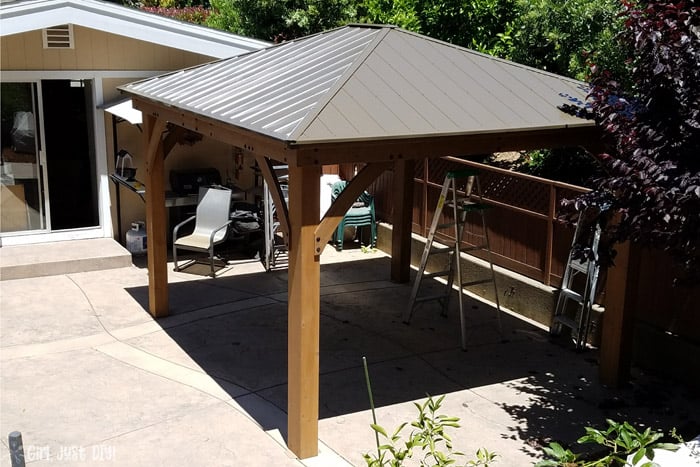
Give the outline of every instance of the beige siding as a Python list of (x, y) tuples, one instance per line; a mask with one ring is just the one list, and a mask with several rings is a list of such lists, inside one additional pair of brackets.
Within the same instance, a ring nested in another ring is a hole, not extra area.
[(142, 41), (136, 40), (83, 27), (74, 26), (75, 49), (43, 49), (42, 34), (40, 30), (3, 37), (0, 42), (1, 50), (1, 70), (167, 70), (184, 68), (212, 60), (212, 58)]

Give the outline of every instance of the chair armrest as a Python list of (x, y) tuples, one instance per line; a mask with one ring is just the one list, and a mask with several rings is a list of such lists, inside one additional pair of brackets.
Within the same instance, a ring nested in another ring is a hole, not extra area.
[(216, 233), (223, 229), (228, 227), (232, 222), (232, 220), (228, 220), (225, 224), (212, 231), (210, 235), (210, 245), (212, 245), (214, 241), (214, 236), (215, 238)]
[(177, 239), (177, 234), (180, 228), (186, 224), (192, 221), (197, 217), (193, 215), (176, 225), (173, 230), (173, 240)]

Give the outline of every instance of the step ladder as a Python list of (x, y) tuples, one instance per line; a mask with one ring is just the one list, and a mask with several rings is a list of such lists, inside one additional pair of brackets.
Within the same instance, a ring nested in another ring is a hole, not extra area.
[[(570, 252), (568, 257), (562, 282), (562, 286), (558, 297), (552, 325), (550, 329), (550, 334), (555, 336), (560, 335), (564, 328), (569, 328), (577, 350), (585, 348), (591, 324), (591, 311), (597, 307), (594, 303), (600, 270), (599, 253), (599, 247), (602, 229), (599, 221), (592, 224), (586, 221), (591, 213), (590, 210), (580, 212), (578, 219)], [(574, 258), (575, 249), (585, 247), (588, 251), (584, 259)]]
[[(500, 313), (500, 306), (484, 213), (487, 206), (484, 204), (478, 177), (478, 171), (474, 169), (462, 169), (448, 172), (444, 181), (415, 280), (413, 286), (408, 307), (404, 316), (404, 323), (409, 324), (414, 310), (418, 304), (431, 301), (438, 301), (441, 306), (441, 315), (446, 315), (456, 279), (459, 295), (459, 310), (461, 333), (461, 347), (466, 350), (466, 312), (463, 301), (463, 293), (465, 288), (489, 282), (493, 284), (498, 318), (499, 333), (501, 332)], [(475, 251), (482, 250), (488, 252), (488, 261), (490, 269), (490, 277), (467, 282), (463, 281), (460, 258), (463, 251)], [(461, 248), (462, 239), (468, 213), (476, 213), (480, 215), (484, 235), (480, 235), (482, 243), (468, 248)], [(436, 294), (421, 295), (421, 286), (425, 278), (444, 278), (446, 283), (443, 291)], [(452, 246), (433, 246), (436, 232), (447, 228), (452, 228), (456, 240)], [(430, 258), (441, 255), (446, 256), (446, 268), (427, 273), (426, 267)], [(451, 211), (451, 222), (443, 224), (439, 224), (444, 211)], [(460, 182), (464, 196), (460, 197)]]

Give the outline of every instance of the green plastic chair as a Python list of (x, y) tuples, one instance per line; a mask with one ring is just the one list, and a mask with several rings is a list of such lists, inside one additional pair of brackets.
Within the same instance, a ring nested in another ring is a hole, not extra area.
[[(351, 207), (340, 222), (333, 236), (332, 242), (337, 251), (342, 251), (344, 239), (344, 230), (346, 226), (352, 226), (358, 228), (369, 226), (371, 230), (370, 245), (373, 249), (376, 245), (377, 231), (374, 202), (374, 197), (365, 190), (358, 198), (356, 202)], [(334, 202), (347, 185), (347, 181), (342, 180), (332, 184), (331, 198)]]

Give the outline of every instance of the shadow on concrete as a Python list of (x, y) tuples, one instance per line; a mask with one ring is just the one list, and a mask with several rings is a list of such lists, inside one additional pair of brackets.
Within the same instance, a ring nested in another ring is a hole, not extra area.
[[(697, 435), (697, 422), (690, 413), (679, 413), (687, 395), (666, 395), (662, 389), (663, 383), (644, 376), (622, 390), (605, 389), (597, 381), (597, 353), (593, 350), (580, 353), (569, 348), (566, 342), (552, 342), (546, 331), (502, 312), (500, 326), (494, 308), (467, 297), (465, 301), (469, 314), (469, 349), (461, 351), (456, 299), (447, 317), (441, 317), (437, 306), (426, 305), (416, 310), (411, 325), (402, 324), (402, 316), (409, 299), (410, 285), (389, 282), (390, 258), (383, 257), (321, 265), (320, 378), (320, 415), (322, 419), (369, 409), (361, 357), (368, 359), (375, 404), (381, 407), (472, 388), (502, 408), (512, 420), (507, 437), (523, 439), (534, 451), (554, 439), (570, 444), (583, 434), (583, 425), (604, 426), (606, 417), (664, 429), (680, 420), (690, 431), (684, 434), (689, 439)], [(181, 364), (198, 366), (220, 384), (266, 430), (279, 430), (286, 439), (287, 377), (287, 270), (264, 272), (261, 266), (259, 272), (190, 280), (173, 280), (169, 283), (171, 316), (157, 320), (168, 336), (180, 346), (191, 360)], [(145, 335), (130, 343), (157, 355), (160, 347)], [(144, 286), (128, 291), (146, 310), (149, 291)], [(231, 266), (234, 271), (241, 268), (243, 263)], [(522, 394), (528, 394), (524, 405)]]

